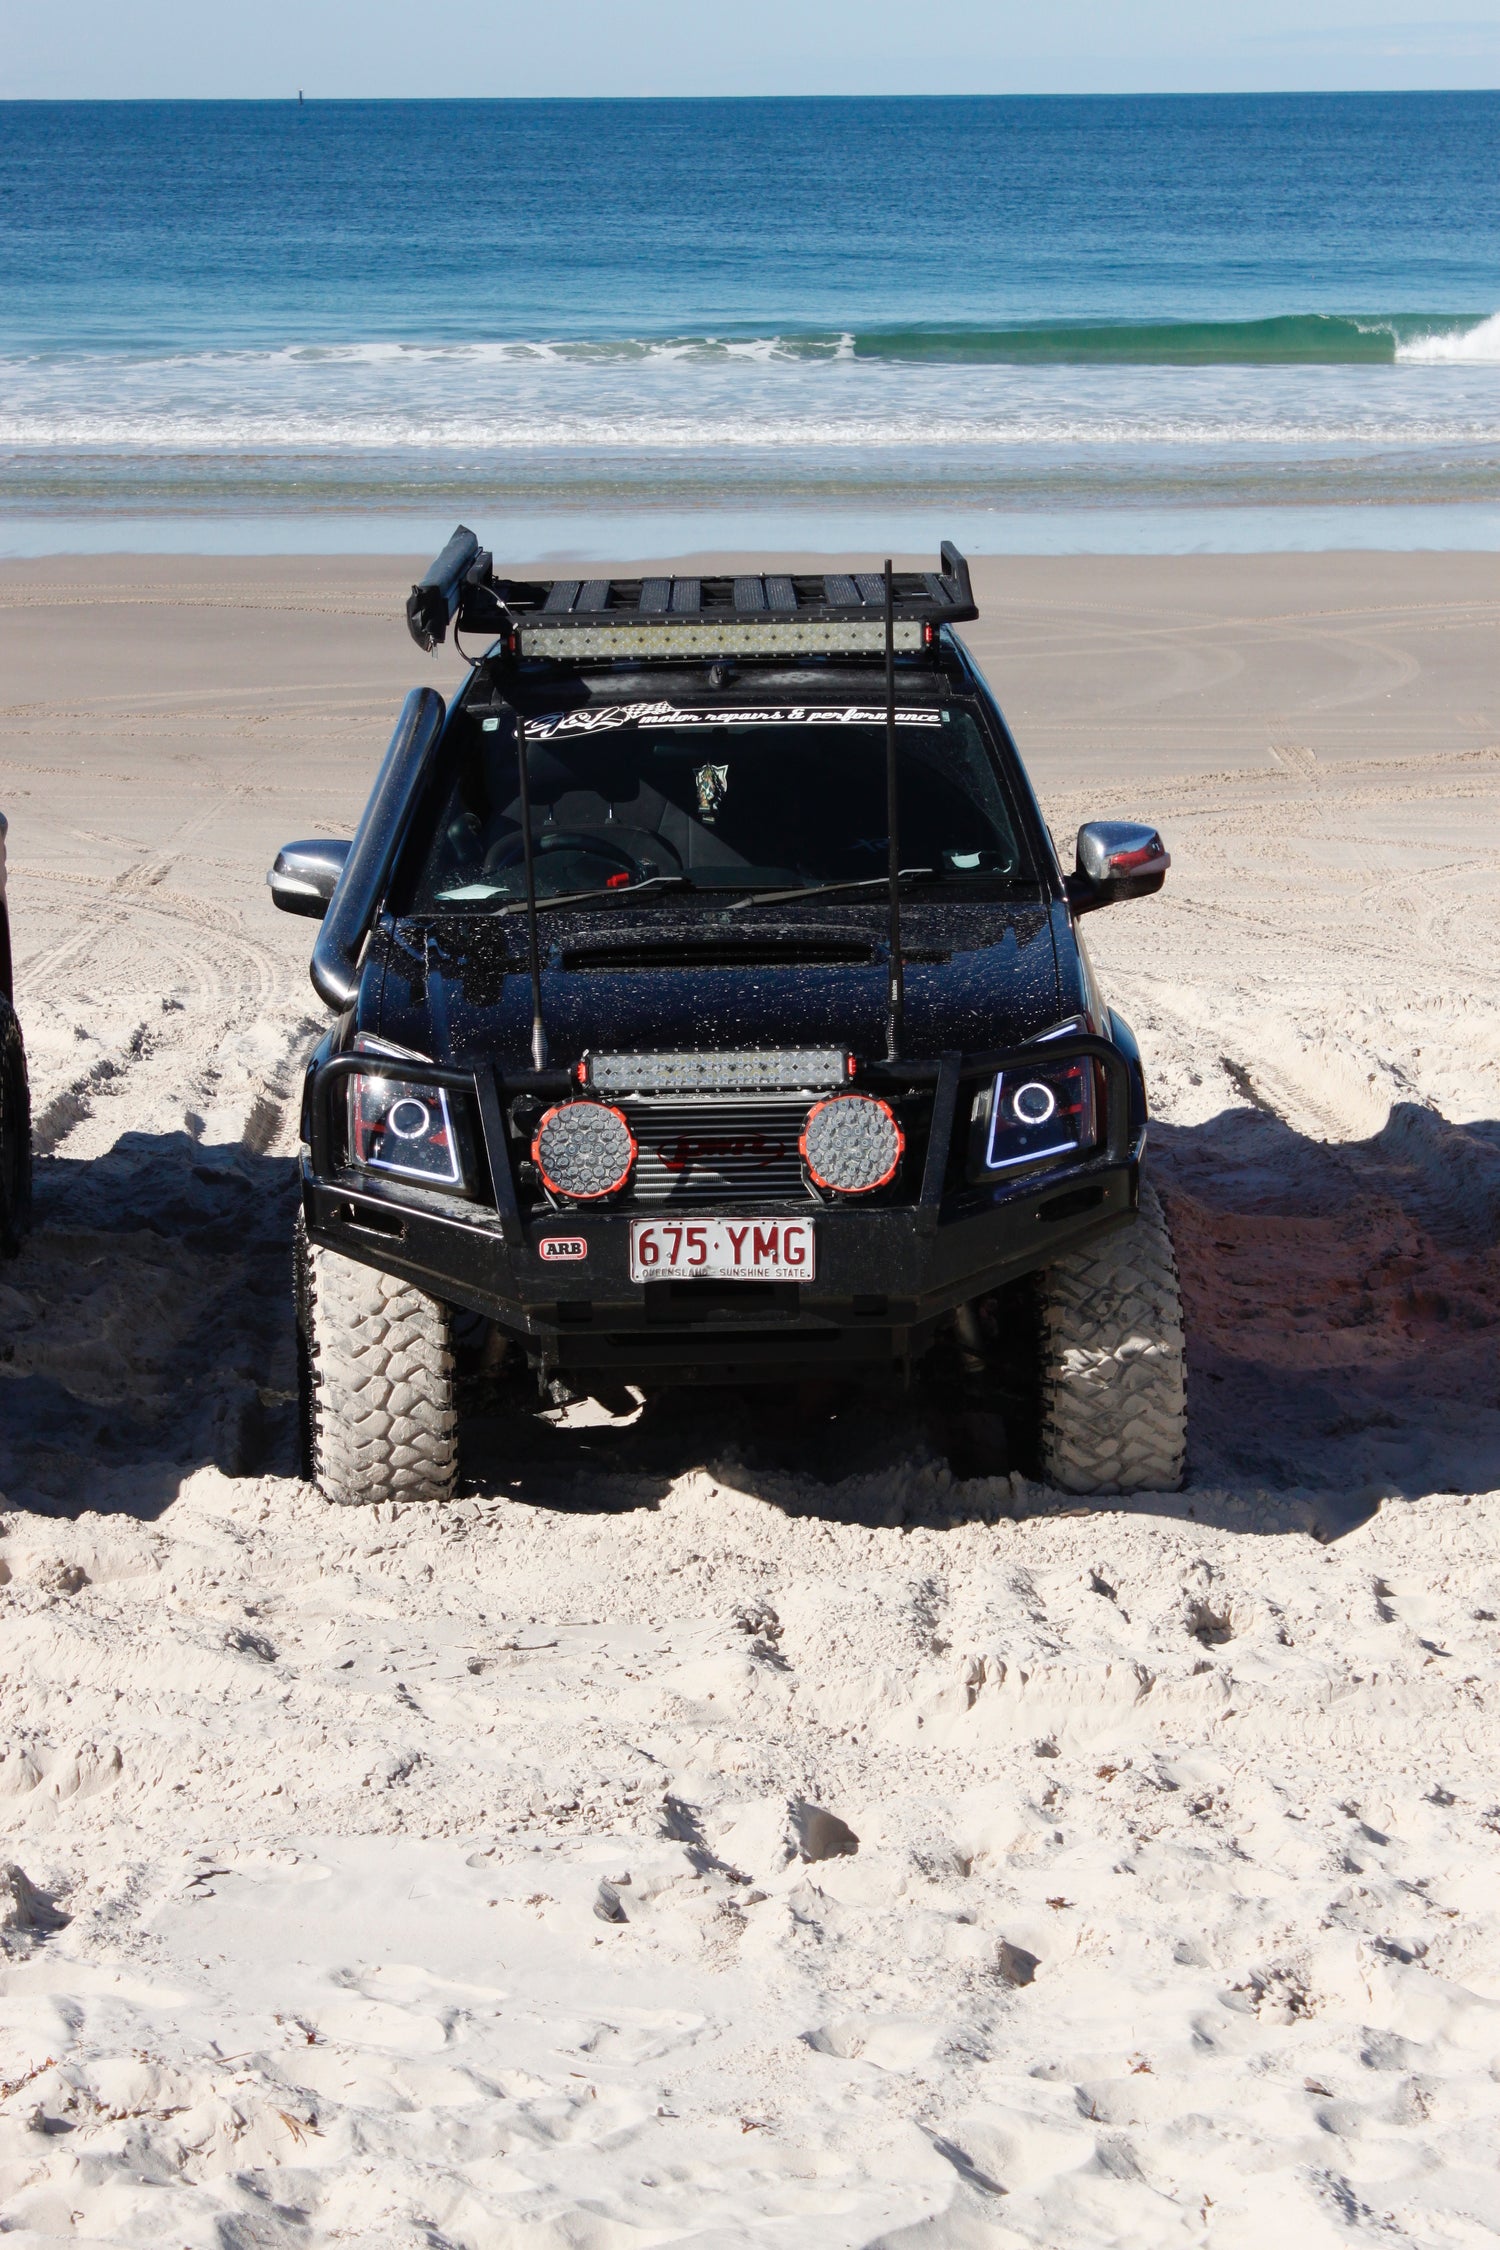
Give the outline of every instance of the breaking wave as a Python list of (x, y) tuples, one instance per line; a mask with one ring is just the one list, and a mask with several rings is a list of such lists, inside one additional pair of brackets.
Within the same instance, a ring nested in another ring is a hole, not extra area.
[(1378, 315), (1295, 314), (1248, 320), (1204, 321), (1101, 322), (1084, 325), (1042, 323), (986, 330), (915, 327), (856, 333), (850, 341), (854, 357), (938, 363), (1212, 366), (1366, 365), (1397, 362), (1500, 358), (1500, 315)]
[(1397, 358), (1412, 363), (1500, 364), (1500, 312), (1473, 325), (1435, 330), (1403, 341), (1398, 348)]
[(1276, 320), (963, 329), (908, 325), (879, 330), (717, 338), (247, 342), (0, 352), (0, 504), (120, 506), (148, 492), (194, 494), (219, 506), (232, 491), (272, 490), (292, 506), (426, 485), (645, 496), (654, 504), (742, 487), (767, 492), (1044, 491), (1060, 499), (1115, 486), (1174, 492), (1185, 484), (1282, 501), (1314, 488), (1321, 497), (1493, 497), (1500, 488), (1500, 315), (1382, 320), (1298, 315)]
[(1291, 314), (1255, 319), (1064, 322), (1039, 321), (992, 327), (916, 322), (866, 329), (776, 329), (754, 334), (289, 342), (268, 348), (186, 348), (90, 354), (25, 354), (33, 368), (66, 362), (151, 366), (164, 376), (207, 368), (278, 369), (514, 369), (715, 366), (859, 362), (904, 366), (1128, 366), (1196, 367), (1500, 363), (1500, 316), (1496, 314)]

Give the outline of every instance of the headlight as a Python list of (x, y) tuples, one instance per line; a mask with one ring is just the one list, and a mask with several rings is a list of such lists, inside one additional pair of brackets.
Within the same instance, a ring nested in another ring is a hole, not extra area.
[(638, 1147), (623, 1112), (596, 1101), (573, 1100), (552, 1108), (542, 1117), (532, 1144), (532, 1156), (548, 1189), (572, 1201), (599, 1200), (619, 1191), (628, 1180)]
[(876, 1096), (852, 1094), (836, 1096), (819, 1103), (809, 1112), (798, 1146), (812, 1181), (819, 1187), (846, 1195), (871, 1193), (894, 1178), (904, 1149), (904, 1137), (891, 1107)]
[(1018, 1167), (1075, 1156), (1096, 1146), (1099, 1135), (1095, 1064), (1087, 1059), (1046, 1062), (1044, 1046), (1034, 1062), (1001, 1071), (975, 1105), (972, 1153), (973, 1167), (980, 1175), (1001, 1173)]
[(359, 1074), (348, 1079), (348, 1143), (351, 1160), (362, 1167), (438, 1186), (463, 1187), (463, 1172), (447, 1090), (424, 1080)]

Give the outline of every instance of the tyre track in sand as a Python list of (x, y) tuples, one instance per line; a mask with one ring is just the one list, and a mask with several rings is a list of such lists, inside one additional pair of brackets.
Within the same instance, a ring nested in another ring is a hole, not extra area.
[[(38, 986), (141, 913), (196, 926), (225, 940), (223, 952), (252, 970), (256, 997), (268, 1000), (277, 982), (276, 966), (268, 949), (246, 936), (240, 916), (219, 904), (160, 888), (196, 838), (224, 819), (233, 802), (232, 795), (218, 794), (213, 802), (179, 827), (164, 847), (142, 857), (122, 874), (114, 877), (34, 866), (27, 868), (27, 880), (82, 890), (99, 900), (98, 910), (61, 942), (20, 958), (17, 968), (17, 988), (23, 993)], [(204, 997), (222, 997), (228, 987), (218, 978)], [(232, 984), (243, 990), (246, 980), (237, 977)]]

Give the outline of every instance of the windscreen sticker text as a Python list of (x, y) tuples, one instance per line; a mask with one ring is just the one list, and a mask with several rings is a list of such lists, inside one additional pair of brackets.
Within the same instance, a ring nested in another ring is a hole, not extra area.
[[(851, 706), (742, 707), (722, 710), (684, 709), (663, 701), (581, 709), (527, 720), (525, 729), (528, 742), (642, 726), (667, 726), (677, 729), (700, 729), (768, 725), (883, 725), (887, 716), (883, 708)], [(935, 708), (896, 710), (896, 720), (900, 725), (937, 728), (943, 715)]]

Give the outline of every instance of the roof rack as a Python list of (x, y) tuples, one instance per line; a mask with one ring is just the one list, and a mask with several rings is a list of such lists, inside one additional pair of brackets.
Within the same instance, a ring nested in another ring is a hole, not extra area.
[[(472, 531), (461, 525), (408, 597), (407, 622), (417, 645), (429, 651), (445, 639), (449, 626), (505, 639), (513, 656), (549, 656), (562, 661), (623, 656), (656, 659), (816, 654), (881, 655), (885, 647), (885, 577), (879, 572), (531, 581), (496, 578), (492, 557)], [(895, 649), (910, 653), (931, 644), (939, 626), (977, 618), (967, 560), (945, 540), (938, 572), (896, 572), (893, 579)]]

